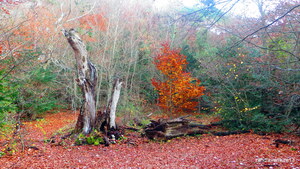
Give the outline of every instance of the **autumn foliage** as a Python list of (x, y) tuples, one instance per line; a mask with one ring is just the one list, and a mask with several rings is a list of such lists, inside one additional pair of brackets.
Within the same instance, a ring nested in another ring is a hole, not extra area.
[(81, 27), (85, 29), (95, 29), (101, 31), (106, 31), (106, 22), (107, 22), (103, 16), (103, 14), (91, 14), (87, 15), (79, 19), (80, 24), (80, 28)]
[(203, 95), (205, 88), (202, 86), (200, 86), (200, 80), (192, 77), (190, 72), (185, 72), (186, 67), (188, 63), (185, 55), (180, 54), (179, 49), (171, 50), (169, 44), (164, 44), (162, 50), (161, 48), (161, 53), (154, 58), (154, 63), (156, 67), (164, 76), (165, 80), (161, 81), (156, 79), (152, 79), (152, 83), (155, 88), (159, 93), (158, 106), (159, 106), (168, 112), (173, 113), (179, 113), (187, 111), (195, 111), (198, 104), (198, 98)]

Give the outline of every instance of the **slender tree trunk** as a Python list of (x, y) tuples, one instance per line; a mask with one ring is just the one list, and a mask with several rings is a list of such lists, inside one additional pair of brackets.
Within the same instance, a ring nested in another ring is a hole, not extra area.
[(76, 127), (76, 131), (81, 131), (85, 134), (88, 134), (95, 127), (96, 121), (96, 111), (95, 92), (97, 81), (97, 76), (96, 69), (92, 63), (88, 60), (87, 51), (85, 46), (80, 37), (79, 37), (74, 29), (68, 30), (70, 31), (64, 30), (64, 34), (74, 51), (76, 60), (77, 66), (78, 79), (76, 79), (77, 83), (80, 87), (82, 91), (83, 97), (83, 101), (82, 106), (80, 110), (80, 114), (77, 121)]
[(110, 129), (116, 129), (116, 122), (115, 124), (116, 112), (117, 105), (120, 95), (121, 88), (122, 86), (122, 82), (119, 81), (119, 79), (117, 79), (114, 85), (114, 88), (111, 101), (110, 108)]

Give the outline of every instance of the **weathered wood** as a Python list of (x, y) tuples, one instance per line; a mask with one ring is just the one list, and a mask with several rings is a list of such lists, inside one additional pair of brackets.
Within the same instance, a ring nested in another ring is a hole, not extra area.
[(295, 143), (293, 141), (289, 140), (276, 139), (275, 141), (274, 139), (274, 143), (281, 144), (293, 145)]
[(132, 127), (122, 126), (123, 129), (128, 130), (135, 131), (139, 131), (139, 129)]
[(110, 117), (109, 122), (110, 122), (109, 127), (111, 129), (116, 129), (116, 122), (115, 124), (116, 112), (117, 104), (119, 99), (122, 85), (123, 82), (119, 82), (121, 81), (118, 79), (117, 79), (114, 85), (113, 94), (112, 93), (111, 103), (109, 104), (110, 106), (110, 114), (109, 112)]
[(81, 131), (86, 134), (90, 133), (91, 130), (95, 127), (96, 119), (96, 111), (95, 90), (97, 82), (97, 76), (96, 69), (93, 64), (89, 61), (88, 56), (87, 50), (85, 45), (74, 29), (64, 30), (64, 34), (73, 50), (75, 54), (75, 58), (77, 66), (77, 70), (78, 76), (77, 83), (80, 87), (82, 91), (83, 101), (78, 118), (76, 126), (76, 131)]
[(188, 135), (203, 134), (208, 133), (202, 129), (206, 129), (210, 127), (204, 125), (192, 123), (191, 125), (191, 121), (182, 117), (178, 118), (169, 120), (164, 119), (160, 119), (157, 121), (151, 120), (151, 122), (145, 129), (145, 135), (150, 139), (168, 139), (181, 136)]
[(185, 117), (179, 117), (179, 118), (167, 120), (167, 119), (151, 120), (151, 123), (146, 126), (144, 130), (146, 136), (150, 139), (168, 139), (172, 138), (186, 135), (190, 135), (203, 134), (210, 133), (216, 136), (225, 136), (235, 134), (239, 134), (248, 133), (251, 131), (245, 130), (231, 131), (227, 131), (219, 132), (213, 131), (213, 126), (216, 126), (213, 124), (205, 125), (196, 123), (192, 123), (190, 119), (185, 119)]

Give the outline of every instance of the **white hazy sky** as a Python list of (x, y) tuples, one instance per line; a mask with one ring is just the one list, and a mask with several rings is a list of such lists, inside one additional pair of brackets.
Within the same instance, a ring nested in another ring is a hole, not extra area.
[[(232, 12), (235, 14), (243, 16), (253, 17), (257, 17), (259, 16), (259, 12), (257, 7), (253, 1), (254, 0), (240, 0), (231, 11)], [(177, 5), (183, 5), (189, 8), (190, 8), (199, 3), (199, 0), (155, 0), (155, 7), (161, 10), (167, 10)], [(216, 7), (220, 8), (219, 9), (223, 7), (226, 4), (223, 4)], [(229, 8), (232, 5), (228, 4), (225, 8), (225, 10)], [(231, 1), (235, 2), (235, 0), (233, 0)]]

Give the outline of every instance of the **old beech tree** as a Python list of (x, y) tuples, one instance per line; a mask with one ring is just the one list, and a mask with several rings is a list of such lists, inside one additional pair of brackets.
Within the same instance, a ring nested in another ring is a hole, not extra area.
[(117, 79), (114, 85), (115, 85), (109, 105), (106, 111), (97, 113), (96, 106), (96, 101), (95, 97), (97, 81), (97, 71), (95, 67), (88, 58), (88, 53), (85, 45), (79, 36), (73, 28), (69, 30), (64, 30), (63, 32), (73, 50), (75, 54), (75, 58), (77, 65), (77, 69), (78, 77), (77, 82), (80, 87), (82, 91), (83, 101), (78, 118), (75, 130), (78, 132), (82, 132), (85, 134), (91, 133), (92, 129), (96, 129), (100, 130), (101, 126), (106, 124), (108, 129), (116, 129), (115, 118), (116, 109), (118, 100), (119, 100), (122, 83)]

